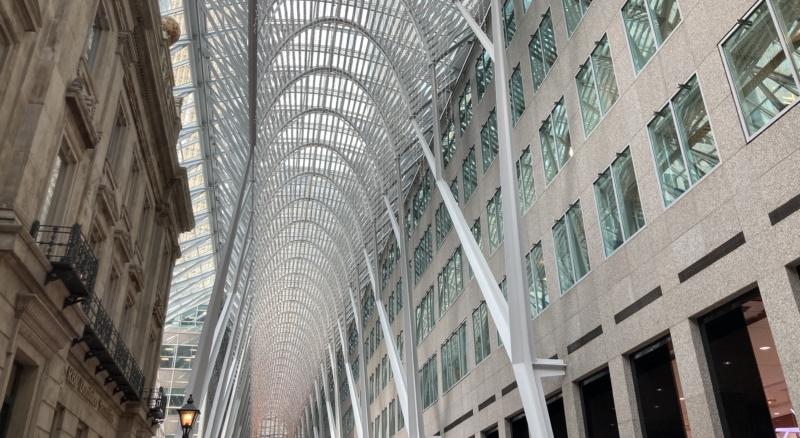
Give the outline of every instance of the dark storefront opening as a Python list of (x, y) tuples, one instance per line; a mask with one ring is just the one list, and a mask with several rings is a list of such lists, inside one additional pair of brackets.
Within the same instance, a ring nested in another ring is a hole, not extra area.
[(619, 434), (613, 397), (611, 379), (607, 368), (582, 381), (580, 385), (587, 437), (590, 438), (619, 438)]
[(509, 420), (510, 428), (510, 438), (529, 438), (529, 431), (525, 414), (519, 414)]
[(688, 418), (686, 413), (684, 399), (677, 368), (671, 338), (668, 336), (630, 356), (641, 422), (644, 436), (648, 438), (665, 438), (690, 437)]
[(499, 432), (498, 428), (495, 427), (485, 432), (484, 431), (483, 436), (485, 438), (499, 438)]
[(725, 436), (731, 438), (746, 438), (782, 436), (788, 432), (799, 433), (768, 320), (759, 291), (756, 289), (737, 300), (713, 311), (699, 320), (711, 378)]
[(550, 397), (546, 401), (549, 417), (551, 424), (554, 438), (568, 438), (565, 411), (562, 392)]

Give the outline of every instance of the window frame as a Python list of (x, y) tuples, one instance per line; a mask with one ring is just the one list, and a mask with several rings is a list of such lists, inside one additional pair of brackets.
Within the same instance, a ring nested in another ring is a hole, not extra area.
[[(696, 70), (688, 76), (686, 81), (682, 82), (681, 85), (689, 82), (692, 78), (696, 79), (707, 116), (710, 129), (710, 134), (715, 138), (715, 146), (719, 160), (717, 164), (704, 175), (698, 179), (695, 183), (691, 183), (691, 179), (689, 176), (689, 188), (673, 200), (669, 205), (665, 205), (661, 179), (655, 154), (649, 126), (665, 107), (669, 107), (671, 112), (676, 133), (681, 132), (677, 123), (677, 118), (672, 101), (682, 91), (681, 87), (674, 91), (657, 112), (652, 115), (644, 125), (647, 135), (648, 142), (650, 146), (650, 153), (655, 172), (656, 180), (661, 199), (662, 211), (665, 211), (674, 205), (715, 171), (720, 168), (723, 162), (723, 158), (719, 146), (710, 114), (708, 110), (702, 84), (699, 77), (697, 70)], [(681, 142), (680, 145), (683, 161), (688, 173), (689, 166), (684, 149), (684, 145)]]
[[(653, 40), (656, 48), (652, 55), (644, 65), (641, 68), (637, 73), (630, 40), (623, 10), (631, 0), (626, 0), (620, 9), (620, 15), (625, 33), (628, 48), (635, 79), (646, 69), (659, 52), (663, 46), (665, 46), (672, 36), (685, 21), (685, 16), (681, 8), (680, 3), (676, 0), (675, 3), (681, 18), (679, 23), (675, 27), (671, 33), (667, 36), (659, 46), (654, 27), (653, 29), (653, 13), (647, 0), (643, 0), (648, 17), (648, 22)], [(727, 38), (726, 36), (723, 40)]]
[[(453, 389), (470, 374), (471, 370), (469, 366), (469, 334), (467, 328), (467, 318), (464, 318), (452, 333), (443, 341), (439, 347), (439, 353), (442, 359), (440, 360), (442, 369), (441, 375), (442, 379), (442, 391), (441, 396), (443, 396)], [(452, 385), (445, 390), (444, 388), (445, 384), (444, 379), (445, 374), (444, 353), (443, 348), (451, 341), (459, 342), (459, 350), (463, 348), (463, 352), (465, 369), (462, 373), (461, 377), (452, 383)], [(458, 338), (459, 332), (463, 327), (464, 333), (465, 344), (461, 345)]]
[[(523, 262), (526, 263), (526, 276), (527, 274), (527, 266), (530, 266), (532, 276), (537, 275), (532, 271), (535, 269), (532, 265), (530, 256), (537, 247), (542, 253), (542, 261), (544, 261), (544, 251), (543, 240), (541, 237), (537, 242), (533, 244), (523, 257)], [(546, 275), (546, 263), (545, 265), (545, 276), (544, 280), (545, 284), (545, 288), (544, 293), (547, 297), (548, 304), (540, 310), (537, 309), (536, 313), (533, 313), (533, 309), (531, 309), (532, 313), (532, 320), (536, 319), (540, 315), (546, 310), (550, 308), (552, 301), (550, 298), (550, 289), (548, 286)], [(529, 284), (528, 298), (530, 304), (530, 289), (533, 288), (536, 293), (536, 286)], [(538, 301), (537, 304), (536, 302), (538, 309)]]
[[(618, 221), (622, 223), (619, 211), (619, 200), (617, 196), (618, 191), (616, 178), (614, 178), (612, 167), (615, 162), (620, 159), (625, 150), (629, 150), (631, 164), (637, 183), (637, 189), (641, 202), (641, 193), (638, 187), (640, 181), (633, 157), (632, 149), (629, 143), (623, 150), (615, 155), (615, 156), (604, 169), (603, 172), (599, 173), (592, 183), (592, 187), (594, 192), (594, 185), (606, 171), (611, 171), (611, 179), (618, 210)], [(624, 239), (624, 232), (623, 235), (623, 242), (616, 248), (608, 254), (603, 250), (604, 260), (608, 259), (635, 237), (644, 229), (647, 227), (648, 222), (643, 207), (642, 209), (642, 215), (644, 219), (644, 224), (634, 233), (628, 239)], [(602, 220), (600, 215), (596, 192), (595, 193), (595, 211), (597, 216), (601, 241), (605, 247), (605, 242), (601, 232)]]
[[(543, 146), (540, 133), (541, 127), (537, 130), (540, 146), (540, 152), (542, 152), (542, 157), (543, 173), (545, 181), (545, 190), (551, 184), (571, 160), (574, 155), (574, 149), (571, 141), (572, 133), (570, 129), (570, 118), (567, 111), (565, 98), (563, 94), (552, 108), (543, 122), (542, 125), (549, 121), (550, 129), (550, 134), (554, 141), (554, 155), (556, 162), (557, 172), (549, 182), (547, 178), (547, 169), (545, 165)], [(568, 132), (570, 137), (570, 142), (569, 149), (572, 149), (573, 153), (569, 154), (569, 158), (559, 167), (557, 151), (557, 144), (558, 138), (555, 131), (555, 125), (553, 121), (553, 115), (556, 108), (559, 104), (564, 105), (564, 115)]]
[[(750, 17), (761, 4), (766, 2), (772, 23), (776, 32), (784, 54), (788, 54), (789, 66), (798, 87), (800, 89), (800, 70), (791, 59), (792, 50), (789, 50), (784, 31), (779, 24), (781, 24), (777, 19), (778, 15), (771, 0), (759, 0), (746, 11), (742, 19), (745, 22), (738, 21), (729, 32), (728, 31), (718, 44), (718, 49), (720, 53), (728, 82), (736, 105), (736, 109), (745, 138), (745, 143), (748, 144), (780, 119), (793, 108), (795, 107), (800, 99), (800, 95), (792, 104), (788, 105), (760, 128), (752, 134), (748, 133), (747, 124), (743, 114), (741, 102), (731, 73), (731, 69), (723, 46), (741, 27), (746, 25), (745, 17)], [(720, 156), (720, 163), (723, 161)], [(694, 75), (698, 75), (695, 70)]]
[[(558, 53), (558, 49), (551, 9), (549, 6), (545, 13), (542, 15), (538, 25), (528, 44), (528, 53), (529, 63), (531, 67), (531, 77), (533, 88), (533, 92), (534, 96), (543, 85), (559, 58)], [(544, 67), (547, 63), (544, 61), (545, 57), (544, 45), (542, 35), (542, 25), (548, 17), (550, 21), (551, 29), (553, 32), (553, 41), (555, 49), (556, 57), (553, 62), (553, 66), (545, 72), (540, 85), (536, 86), (533, 69), (533, 58), (531, 55), (531, 45), (534, 41), (534, 39), (537, 39), (542, 51), (542, 63)]]
[[(522, 78), (521, 67), (521, 62), (518, 62), (516, 66), (512, 68), (512, 72), (509, 78), (509, 88), (510, 110), (512, 121), (512, 129), (515, 128), (524, 115), (527, 108), (527, 105), (525, 100), (524, 85)], [(514, 80), (516, 74), (519, 81), (519, 90), (522, 96), (516, 96), (514, 89)], [(522, 105), (521, 111), (516, 107), (514, 103), (517, 100), (521, 101)], [(517, 111), (519, 111), (519, 116), (517, 116)]]
[[(614, 85), (617, 91), (617, 97), (608, 109), (604, 112), (601, 104), (602, 100), (600, 93), (600, 84), (597, 79), (598, 75), (593, 56), (600, 47), (596, 42), (585, 63), (579, 66), (578, 72), (574, 77), (574, 81), (578, 98), (581, 120), (581, 124), (584, 135), (584, 140), (588, 139), (597, 129), (600, 124), (613, 109), (620, 100), (621, 96), (613, 62), (614, 57), (610, 42), (608, 40), (608, 34), (605, 32), (598, 42), (605, 39), (608, 46), (614, 80)], [(578, 82), (578, 78), (583, 68), (588, 66), (591, 72), (594, 89), (594, 94), (597, 101), (600, 116), (595, 126), (588, 132), (586, 130), (586, 121), (584, 117), (583, 105), (580, 98), (581, 94)]]
[[(588, 257), (589, 251), (587, 238), (587, 271), (582, 277), (576, 278), (574, 262), (571, 252), (573, 248), (569, 248), (570, 254), (570, 261), (572, 268), (572, 272), (574, 283), (564, 290), (561, 289), (560, 278), (560, 273), (558, 267), (558, 249), (555, 240), (554, 229), (557, 223), (563, 219), (566, 226), (567, 215), (571, 209), (578, 205), (581, 205), (581, 210), (582, 226), (584, 230), (584, 235), (587, 236), (586, 232), (585, 219), (582, 210), (581, 198), (578, 198), (575, 202), (571, 204), (555, 222), (551, 227), (551, 236), (553, 236), (553, 247), (556, 264), (556, 275), (559, 282), (559, 286), (560, 296), (563, 296), (575, 288), (582, 280), (586, 278), (592, 273), (591, 262)], [(567, 237), (567, 243), (569, 247), (569, 226), (566, 227)]]

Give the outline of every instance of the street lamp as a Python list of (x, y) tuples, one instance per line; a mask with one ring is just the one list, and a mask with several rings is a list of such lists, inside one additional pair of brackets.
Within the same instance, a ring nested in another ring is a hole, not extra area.
[(191, 431), (196, 421), (197, 417), (201, 411), (194, 406), (192, 395), (190, 394), (186, 404), (177, 411), (179, 415), (180, 423), (183, 433), (182, 438), (190, 438)]

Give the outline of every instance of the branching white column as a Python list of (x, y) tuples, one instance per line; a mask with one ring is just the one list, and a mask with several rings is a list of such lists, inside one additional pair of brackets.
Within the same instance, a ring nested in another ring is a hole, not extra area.
[(366, 353), (364, 348), (361, 315), (360, 308), (360, 302), (357, 302), (352, 288), (348, 288), (349, 294), (354, 316), (354, 323), (358, 337), (358, 348), (360, 352), (359, 357), (359, 372), (362, 379), (362, 383), (360, 387), (361, 416), (363, 437), (368, 438), (371, 433), (369, 426), (369, 406), (367, 402), (366, 381)]
[[(358, 438), (366, 438), (363, 428), (363, 421), (359, 397), (356, 391), (355, 381), (352, 372), (352, 368), (348, 360), (344, 360), (348, 383), (348, 387), (351, 397), (351, 404), (354, 416), (354, 421)], [(347, 347), (343, 330), (340, 323), (337, 321), (343, 353), (347, 351)], [(356, 319), (356, 325), (358, 322)]]
[[(342, 416), (340, 399), (339, 394), (339, 385), (337, 376), (334, 376), (333, 380), (334, 386), (334, 392), (333, 396), (335, 401), (336, 413), (335, 417), (336, 433), (336, 438), (341, 438), (342, 434), (341, 425), (341, 418)], [(336, 368), (334, 350), (329, 343), (328, 345), (328, 349), (332, 374), (335, 372)], [(344, 357), (344, 349), (342, 352)]]
[(324, 416), (324, 408), (323, 404), (321, 400), (319, 385), (319, 381), (315, 379), (314, 381), (314, 385), (316, 396), (318, 412), (317, 422), (319, 433), (324, 434), (323, 418)]
[(320, 364), (321, 369), (322, 373), (323, 383), (323, 393), (326, 394), (325, 401), (326, 408), (329, 421), (329, 427), (331, 435), (331, 438), (339, 438), (336, 429), (336, 423), (330, 401), (330, 395), (328, 392), (329, 386), (327, 376), (327, 372), (323, 364)]

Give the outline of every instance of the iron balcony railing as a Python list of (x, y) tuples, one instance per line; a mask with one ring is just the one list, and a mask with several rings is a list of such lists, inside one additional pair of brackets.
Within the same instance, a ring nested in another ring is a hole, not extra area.
[(81, 227), (78, 223), (70, 227), (65, 226), (43, 225), (36, 220), (31, 227), (30, 234), (54, 269), (48, 273), (45, 284), (61, 279), (71, 294), (65, 301), (64, 307), (78, 303), (90, 295), (93, 291), (98, 269), (98, 261), (81, 231)]
[(166, 415), (167, 403), (167, 397), (162, 387), (157, 388), (151, 388), (146, 390), (146, 396), (145, 400), (148, 407), (148, 411), (147, 418), (153, 417), (153, 421), (152, 425), (154, 425), (162, 423)]
[(93, 293), (81, 302), (81, 308), (90, 321), (84, 328), (83, 338), (73, 340), (73, 345), (83, 342), (87, 343), (89, 350), (85, 356), (85, 360), (95, 356), (100, 362), (96, 369), (96, 373), (107, 370), (106, 384), (113, 382), (117, 384), (114, 393), (124, 392), (121, 402), (142, 400), (144, 377), (141, 371), (116, 328), (111, 318), (106, 312), (98, 298)]

